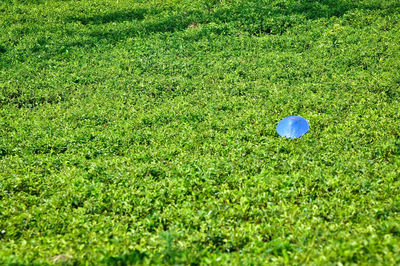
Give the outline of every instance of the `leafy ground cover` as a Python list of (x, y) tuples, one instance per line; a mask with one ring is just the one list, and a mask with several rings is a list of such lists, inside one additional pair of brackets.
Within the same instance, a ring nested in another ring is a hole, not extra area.
[[(335, 263), (390, 264), (400, 263), (400, 8), (398, 0), (351, 0), (149, 1), (88, 1), (3, 0), (0, 6), (0, 264), (161, 264), (331, 264)], [(287, 115), (301, 115), (310, 122), (310, 132), (300, 139), (291, 141), (279, 137), (274, 130), (278, 121)]]

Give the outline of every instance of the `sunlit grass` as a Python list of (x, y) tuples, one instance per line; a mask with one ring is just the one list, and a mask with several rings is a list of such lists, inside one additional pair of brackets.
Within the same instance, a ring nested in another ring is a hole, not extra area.
[[(400, 76), (400, 6), (397, 1), (293, 0), (261, 1), (16, 1), (6, 0), (0, 4), (0, 264), (23, 264), (64, 262), (68, 264), (160, 264), (252, 264), (274, 263), (307, 264), (353, 263), (364, 264), (397, 264), (400, 257), (400, 179)], [(288, 115), (299, 115), (310, 121), (310, 131), (300, 139), (290, 141), (279, 137), (275, 130), (278, 121)]]

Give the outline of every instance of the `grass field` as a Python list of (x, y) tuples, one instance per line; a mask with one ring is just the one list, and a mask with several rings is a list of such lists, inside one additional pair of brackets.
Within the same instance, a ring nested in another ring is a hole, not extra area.
[[(1, 0), (0, 5), (0, 264), (10, 265), (63, 263), (68, 265), (97, 264), (234, 264), (382, 264), (400, 264), (400, 2), (396, 0), (211, 0), (127, 1), (123, 0), (89, 1)], [(280, 119), (290, 115), (301, 115), (310, 122), (310, 131), (300, 139), (288, 140), (277, 135), (275, 128)]]

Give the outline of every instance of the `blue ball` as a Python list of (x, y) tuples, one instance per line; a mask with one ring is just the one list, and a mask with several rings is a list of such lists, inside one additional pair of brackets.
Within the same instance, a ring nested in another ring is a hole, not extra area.
[(298, 138), (305, 134), (309, 129), (309, 124), (307, 120), (301, 117), (297, 116), (290, 116), (283, 118), (278, 124), (276, 129), (278, 134), (282, 137), (286, 137), (291, 139), (296, 138)]

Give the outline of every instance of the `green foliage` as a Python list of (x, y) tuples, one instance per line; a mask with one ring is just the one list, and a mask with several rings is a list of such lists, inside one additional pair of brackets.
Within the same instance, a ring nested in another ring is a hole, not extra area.
[[(376, 264), (398, 264), (400, 256), (400, 87), (400, 4), (396, 1), (303, 0), (141, 1), (47, 1), (10, 0), (0, 2), (0, 161), (0, 264), (43, 264), (62, 263), (68, 265), (92, 264), (121, 265), (144, 264), (332, 264), (339, 263)], [(300, 139), (291, 141), (279, 137), (274, 130), (278, 121), (287, 115), (301, 115), (310, 122), (310, 132)]]

